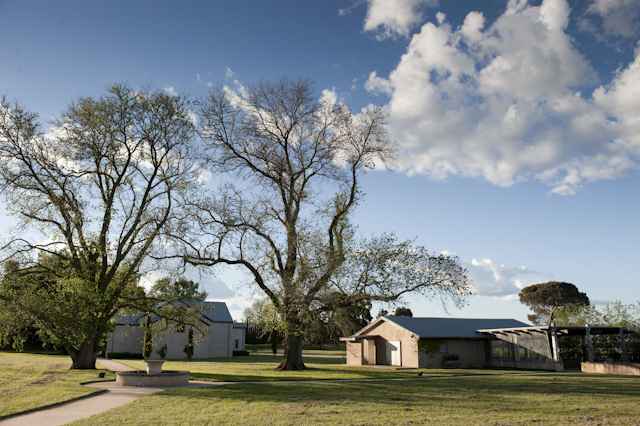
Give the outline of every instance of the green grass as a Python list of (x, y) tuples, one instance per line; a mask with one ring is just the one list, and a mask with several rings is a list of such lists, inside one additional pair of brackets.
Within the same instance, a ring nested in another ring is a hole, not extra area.
[[(264, 355), (218, 360), (186, 362), (168, 361), (166, 369), (188, 369), (198, 378), (213, 381), (256, 381), (204, 388), (178, 388), (142, 398), (127, 405), (81, 421), (76, 425), (151, 425), (264, 424), (287, 425), (387, 425), (391, 424), (476, 425), (640, 425), (640, 380), (636, 377), (622, 377), (558, 373), (488, 370), (423, 370), (423, 377), (418, 377), (415, 370), (399, 370), (391, 368), (347, 367), (341, 357), (313, 352), (306, 354), (307, 372), (280, 372), (273, 370), (280, 358)], [(69, 358), (59, 356), (0, 353), (0, 416), (92, 392), (78, 383), (97, 378), (97, 371), (69, 371)], [(126, 360), (127, 364), (142, 368), (142, 362)], [(335, 381), (322, 379), (363, 379), (359, 381)], [(317, 380), (312, 382), (299, 382), (305, 379)]]
[[(343, 356), (323, 356), (320, 351), (305, 351), (305, 363), (308, 369), (301, 371), (288, 371), (282, 372), (275, 369), (283, 357), (270, 355), (255, 355), (221, 359), (185, 361), (168, 361), (162, 366), (166, 370), (186, 370), (191, 372), (192, 378), (201, 380), (216, 381), (257, 381), (290, 380), (355, 379), (396, 377), (415, 377), (416, 370), (401, 370), (391, 367), (386, 368), (374, 367), (351, 367), (345, 365), (345, 360)], [(123, 363), (137, 369), (144, 369), (144, 360), (118, 360)]]
[(577, 374), (488, 371), (484, 375), (479, 371), (456, 370), (449, 372), (428, 372), (424, 377), (399, 381), (337, 382), (274, 382), (236, 384), (207, 388), (181, 388), (142, 398), (126, 406), (82, 421), (77, 425), (120, 425), (125, 424), (148, 425), (222, 425), (226, 424), (243, 425), (267, 424), (284, 425), (387, 425), (391, 424), (476, 425), (638, 425), (640, 421), (640, 379), (629, 377), (591, 376)]
[[(304, 349), (305, 356), (311, 356), (316, 355), (324, 357), (329, 357), (334, 356), (344, 358), (345, 356), (345, 346), (325, 346), (321, 348), (313, 347)], [(251, 354), (264, 355), (272, 355), (271, 344), (249, 344), (245, 347)], [(283, 349), (279, 347), (277, 352), (278, 356), (283, 354)]]
[(45, 405), (60, 402), (97, 391), (97, 390), (81, 386), (81, 382), (98, 379), (98, 374), (97, 370), (79, 371), (69, 370), (70, 360), (68, 356), (15, 353), (0, 352), (0, 417)]

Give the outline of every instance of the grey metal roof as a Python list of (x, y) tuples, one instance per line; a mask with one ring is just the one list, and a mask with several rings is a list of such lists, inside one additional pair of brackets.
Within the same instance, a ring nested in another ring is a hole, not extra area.
[(397, 316), (386, 316), (385, 319), (394, 323), (412, 332), (420, 337), (445, 338), (472, 338), (483, 337), (477, 330), (484, 329), (512, 328), (517, 327), (527, 327), (530, 325), (514, 319), (480, 319), (458, 318), (428, 318)]
[(233, 323), (233, 320), (225, 302), (220, 302), (210, 301), (206, 301), (202, 303), (202, 313), (209, 319), (214, 322), (229, 322)]
[(121, 314), (116, 316), (114, 320), (115, 320), (116, 325), (121, 325), (136, 326), (140, 325), (140, 323), (142, 316), (139, 314), (132, 314), (124, 315), (126, 314)]

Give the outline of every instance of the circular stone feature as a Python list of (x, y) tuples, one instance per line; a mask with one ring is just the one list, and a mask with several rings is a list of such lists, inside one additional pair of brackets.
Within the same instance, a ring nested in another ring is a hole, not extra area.
[(189, 371), (163, 371), (159, 374), (153, 375), (149, 375), (144, 371), (128, 371), (124, 372), (116, 372), (116, 384), (120, 386), (153, 387), (166, 387), (185, 386), (189, 384)]

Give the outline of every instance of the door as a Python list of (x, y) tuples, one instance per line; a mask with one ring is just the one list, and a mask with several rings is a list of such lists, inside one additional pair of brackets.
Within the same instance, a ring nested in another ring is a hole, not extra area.
[(401, 366), (401, 346), (400, 341), (386, 341), (386, 358), (387, 362), (390, 362), (390, 365), (397, 366)]

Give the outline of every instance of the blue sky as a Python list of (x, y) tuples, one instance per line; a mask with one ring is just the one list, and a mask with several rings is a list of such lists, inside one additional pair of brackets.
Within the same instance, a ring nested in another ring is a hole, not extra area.
[[(439, 302), (408, 301), (418, 315), (513, 316), (524, 320), (527, 311), (514, 299), (519, 285), (550, 278), (574, 282), (595, 300), (637, 300), (640, 230), (638, 225), (640, 129), (640, 61), (637, 57), (640, 4), (634, 0), (526, 1), (487, 0), (479, 2), (421, 0), (253, 1), (175, 3), (167, 1), (61, 2), (0, 0), (0, 92), (39, 113), (45, 123), (55, 117), (75, 98), (100, 94), (112, 82), (125, 82), (136, 87), (162, 88), (193, 96), (204, 95), (208, 86), (300, 77), (312, 79), (318, 92), (327, 88), (356, 111), (369, 103), (384, 105), (390, 110), (390, 132), (400, 151), (393, 171), (373, 171), (364, 180), (367, 197), (354, 218), (363, 234), (393, 231), (435, 250), (445, 250), (459, 255), (473, 273), (478, 293), (464, 310), (443, 309)], [(251, 296), (238, 274), (227, 271), (215, 278), (202, 277), (212, 297), (227, 299), (237, 316)], [(11, 220), (0, 212), (0, 233), (11, 228)]]

